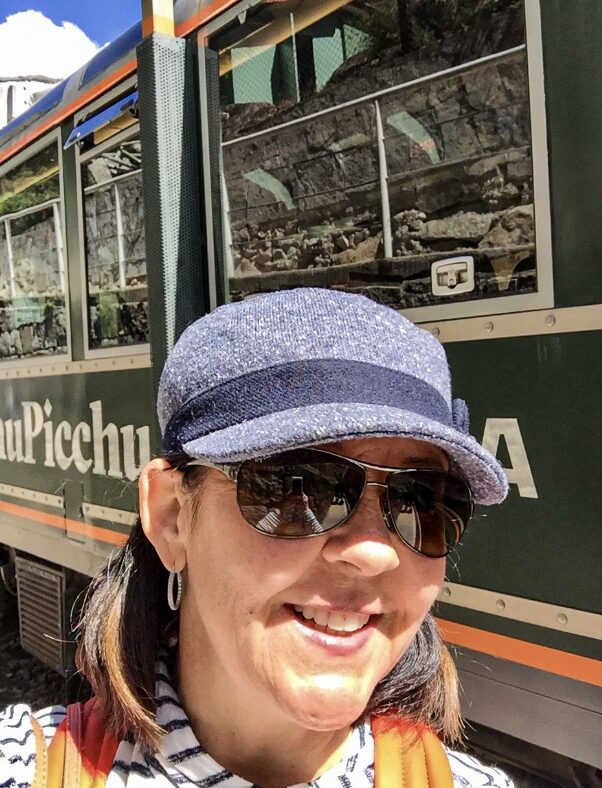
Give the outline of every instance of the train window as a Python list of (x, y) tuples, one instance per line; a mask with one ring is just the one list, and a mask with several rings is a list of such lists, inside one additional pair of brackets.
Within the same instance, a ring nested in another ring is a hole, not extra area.
[(67, 353), (67, 324), (65, 308), (65, 272), (62, 242), (58, 145), (54, 143), (44, 148), (19, 165), (0, 176), (0, 359), (17, 359), (26, 357)]
[(474, 302), (537, 292), (530, 112), (523, 0), (489, 0), (483, 3), (433, 3), (428, 0), (320, 1), (260, 3), (210, 35), (209, 44), (218, 56), (223, 174), (223, 205), (212, 207), (224, 216), (226, 247), (222, 252), (232, 298), (245, 297), (259, 291), (301, 285), (334, 286), (363, 292), (389, 305), (405, 309)]
[(144, 214), (143, 210), (140, 142), (137, 137), (117, 143), (87, 157), (82, 167), (82, 178), (85, 224), (85, 244), (87, 264), (88, 326), (89, 348), (94, 349), (141, 344), (148, 342), (147, 276), (145, 251)]

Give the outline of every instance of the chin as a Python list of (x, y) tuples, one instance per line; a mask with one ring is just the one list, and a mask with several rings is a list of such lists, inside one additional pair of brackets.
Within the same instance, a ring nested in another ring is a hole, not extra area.
[(329, 687), (315, 687), (296, 693), (293, 698), (287, 698), (281, 706), (287, 708), (288, 715), (302, 727), (309, 730), (320, 731), (336, 730), (351, 725), (362, 716), (372, 693), (334, 685)]

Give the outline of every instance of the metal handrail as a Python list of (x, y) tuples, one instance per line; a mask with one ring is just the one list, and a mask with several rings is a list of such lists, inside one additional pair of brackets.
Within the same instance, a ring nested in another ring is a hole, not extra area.
[(340, 110), (377, 100), (378, 98), (446, 77), (461, 73), (489, 62), (501, 60), (526, 50), (526, 43), (515, 47), (455, 66), (402, 83), (335, 105), (301, 117), (292, 119), (283, 123), (242, 136), (232, 140), (222, 141), (222, 147), (226, 147), (275, 132), (292, 126), (301, 124)]
[(60, 198), (56, 197), (46, 201), (13, 213), (1, 215), (0, 220), (7, 220), (11, 221), (43, 209), (49, 208), (56, 204), (60, 204)]

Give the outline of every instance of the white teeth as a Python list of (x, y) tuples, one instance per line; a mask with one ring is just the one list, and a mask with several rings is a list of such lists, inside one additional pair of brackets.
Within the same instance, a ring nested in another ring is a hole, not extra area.
[(326, 627), (328, 625), (329, 617), (328, 612), (322, 609), (317, 609), (313, 617), (316, 624)]
[(325, 627), (332, 630), (339, 631), (352, 632), (360, 629), (368, 623), (370, 616), (366, 614), (333, 612), (330, 612), (322, 608), (315, 608), (311, 606), (304, 606), (294, 605), (294, 610), (302, 615), (304, 619), (314, 620), (317, 625)]
[(345, 616), (342, 614), (337, 612), (329, 614), (327, 626), (332, 629), (339, 631), (345, 631)]

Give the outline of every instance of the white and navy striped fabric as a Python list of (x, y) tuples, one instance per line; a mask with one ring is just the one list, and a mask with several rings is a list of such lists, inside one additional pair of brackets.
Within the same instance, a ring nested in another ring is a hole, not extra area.
[[(0, 715), (0, 788), (29, 788), (33, 780), (35, 771), (35, 740), (31, 720), (31, 708), (24, 704), (18, 704), (7, 707)], [(36, 717), (42, 728), (48, 744), (57, 728), (65, 717), (65, 707), (56, 706), (36, 713)]]
[[(158, 788), (173, 786), (184, 788), (259, 788), (251, 783), (225, 770), (206, 753), (194, 735), (163, 663), (159, 663), (157, 674), (157, 719), (166, 731), (160, 750), (152, 754), (145, 754), (129, 739), (122, 741), (117, 751), (112, 769), (105, 788), (146, 788), (151, 783)], [(35, 743), (31, 722), (31, 709), (23, 704), (9, 706), (0, 716), (0, 788), (30, 788), (35, 772)], [(347, 743), (347, 752), (341, 761), (316, 780), (293, 788), (373, 788), (374, 744), (369, 725), (365, 724), (355, 728)], [(456, 788), (512, 788), (512, 783), (502, 771), (484, 765), (467, 754), (448, 751)], [(43, 729), (48, 742), (65, 715), (64, 707), (54, 707), (35, 714)]]

